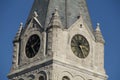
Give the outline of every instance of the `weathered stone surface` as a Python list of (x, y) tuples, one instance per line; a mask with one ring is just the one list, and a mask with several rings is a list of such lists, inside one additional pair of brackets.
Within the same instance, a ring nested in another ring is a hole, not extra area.
[[(101, 41), (103, 38), (99, 28), (98, 26), (95, 33), (93, 33), (93, 32), (85, 0), (35, 0), (33, 7), (28, 18), (28, 20), (25, 26), (22, 31), (23, 32), (19, 32), (20, 34), (19, 38), (20, 40), (12, 42), (14, 43), (14, 47), (13, 62), (12, 69), (8, 76), (9, 80), (26, 80), (30, 79), (35, 80), (65, 80), (63, 79), (72, 80), (106, 80), (107, 76), (104, 69), (104, 45)], [(90, 50), (88, 56), (85, 58), (80, 58), (75, 55), (71, 49), (71, 40), (75, 34), (79, 34), (85, 37), (89, 44)], [(39, 50), (35, 56), (31, 58), (28, 58), (25, 51), (26, 49), (27, 42), (30, 36), (34, 35), (34, 34), (38, 35), (40, 39), (40, 45), (41, 43)], [(54, 10), (57, 8), (57, 11)], [(46, 30), (45, 28), (46, 25)]]

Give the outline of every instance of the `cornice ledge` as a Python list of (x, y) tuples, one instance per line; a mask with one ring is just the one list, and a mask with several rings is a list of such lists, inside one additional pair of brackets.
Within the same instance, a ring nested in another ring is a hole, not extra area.
[[(28, 72), (29, 72), (29, 70), (33, 71), (42, 67), (50, 65), (54, 62), (53, 61), (50, 57), (50, 59), (42, 61), (43, 62), (38, 61), (37, 63), (32, 63), (29, 65), (27, 65), (23, 67), (18, 68), (18, 69), (13, 72), (9, 73), (7, 77), (10, 78), (14, 76), (14, 77), (17, 76), (24, 74)], [(27, 66), (27, 67), (26, 68), (26, 66)]]

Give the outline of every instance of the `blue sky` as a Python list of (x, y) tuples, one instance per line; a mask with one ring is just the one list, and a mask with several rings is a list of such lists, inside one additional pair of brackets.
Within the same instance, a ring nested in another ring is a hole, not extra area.
[[(101, 24), (101, 28), (104, 38), (106, 42), (105, 45), (105, 68), (109, 78), (108, 80), (120, 80), (120, 59), (120, 22), (120, 0), (87, 0), (89, 11), (94, 28), (95, 28), (97, 22), (99, 22)], [(19, 27), (20, 22), (22, 22), (24, 23), (24, 25), (26, 20), (32, 4), (34, 0), (0, 0), (0, 38), (1, 36), (0, 41), (0, 80), (8, 80), (6, 77), (6, 76), (9, 72), (12, 60), (12, 56), (13, 50), (12, 41)]]

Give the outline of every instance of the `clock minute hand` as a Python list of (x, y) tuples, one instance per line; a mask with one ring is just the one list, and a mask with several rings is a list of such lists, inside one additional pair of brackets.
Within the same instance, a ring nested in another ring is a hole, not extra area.
[(37, 44), (39, 40), (38, 40), (31, 46), (33, 47)]
[(85, 57), (85, 56), (84, 52), (82, 48), (84, 47), (80, 45), (79, 45), (81, 49), (84, 59)]
[(88, 50), (89, 49), (84, 46), (81, 47), (84, 48), (87, 52)]
[(31, 47), (33, 52), (35, 55), (35, 51), (32, 45)]

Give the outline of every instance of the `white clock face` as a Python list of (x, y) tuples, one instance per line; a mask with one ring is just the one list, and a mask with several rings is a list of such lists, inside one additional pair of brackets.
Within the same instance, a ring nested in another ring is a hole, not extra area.
[(71, 41), (71, 48), (73, 52), (77, 57), (82, 58), (86, 58), (88, 56), (90, 49), (89, 44), (86, 38), (79, 34), (78, 34), (74, 36), (73, 37)]

